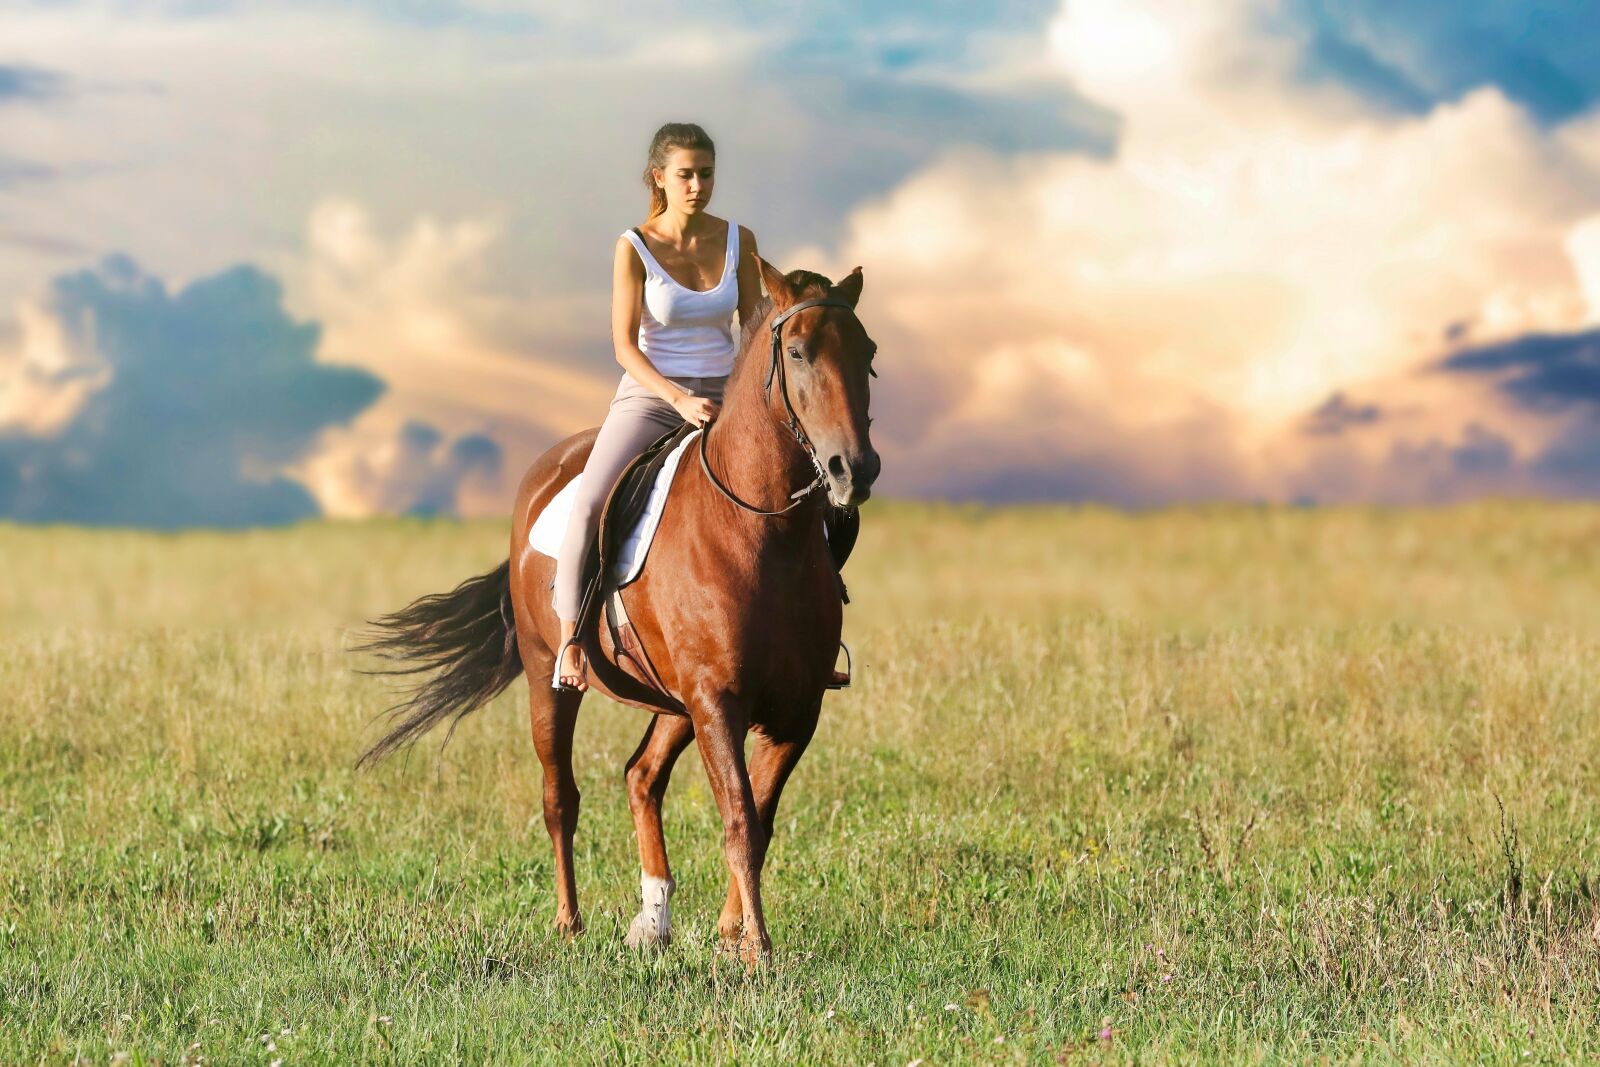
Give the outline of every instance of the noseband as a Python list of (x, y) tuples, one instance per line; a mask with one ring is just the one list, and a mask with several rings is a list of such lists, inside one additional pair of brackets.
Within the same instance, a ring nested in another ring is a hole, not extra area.
[(792, 404), (787, 387), (786, 373), (781, 356), (781, 326), (798, 312), (814, 307), (840, 307), (854, 312), (854, 306), (839, 299), (817, 298), (799, 302), (774, 317), (770, 325), (771, 347), (771, 360), (763, 390), (764, 396), (769, 396), (775, 376), (788, 418), (789, 429), (806, 453), (817, 473), (810, 483), (790, 495), (790, 504), (777, 510), (762, 510), (741, 500), (715, 476), (707, 463), (706, 442), (710, 425), (701, 431), (699, 446), (700, 465), (710, 481), (725, 497), (744, 510), (756, 515), (775, 516), (785, 514), (797, 507), (814, 491), (826, 483), (826, 474)]

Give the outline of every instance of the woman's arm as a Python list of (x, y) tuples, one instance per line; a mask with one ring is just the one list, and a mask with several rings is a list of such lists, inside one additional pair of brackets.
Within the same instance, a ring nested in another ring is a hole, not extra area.
[(614, 259), (612, 308), (612, 331), (615, 356), (618, 362), (633, 379), (673, 406), (686, 421), (702, 426), (718, 413), (715, 403), (705, 398), (693, 396), (661, 374), (638, 347), (637, 340), (642, 313), (643, 291), (645, 277), (643, 265), (632, 244), (624, 237), (618, 237)]

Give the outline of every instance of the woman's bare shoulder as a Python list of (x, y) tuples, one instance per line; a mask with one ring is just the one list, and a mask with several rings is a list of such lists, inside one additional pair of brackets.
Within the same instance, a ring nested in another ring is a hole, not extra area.
[(616, 263), (626, 265), (631, 273), (642, 279), (646, 273), (643, 261), (629, 234), (625, 233), (618, 236), (614, 249), (614, 259)]

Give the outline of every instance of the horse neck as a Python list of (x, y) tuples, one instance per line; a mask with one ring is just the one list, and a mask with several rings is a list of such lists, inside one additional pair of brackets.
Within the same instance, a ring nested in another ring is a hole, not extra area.
[[(745, 345), (725, 388), (721, 410), (707, 437), (707, 457), (715, 473), (744, 502), (770, 511), (789, 505), (790, 495), (810, 482), (815, 473), (812, 462), (789, 428), (775, 379), (769, 391), (765, 382), (770, 363), (770, 314), (757, 325), (754, 337)], [(783, 516), (763, 517), (739, 510), (740, 514), (776, 534), (794, 528), (820, 527), (815, 518), (821, 505), (817, 499), (810, 499)]]

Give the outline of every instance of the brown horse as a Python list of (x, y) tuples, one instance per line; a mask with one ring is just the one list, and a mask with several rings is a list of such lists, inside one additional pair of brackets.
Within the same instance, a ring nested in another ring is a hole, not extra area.
[[(769, 300), (756, 329), (745, 328), (720, 415), (702, 435), (699, 461), (680, 463), (645, 569), (623, 592), (627, 613), (667, 692), (683, 710), (675, 714), (617, 666), (608, 634), (586, 641), (592, 685), (609, 696), (656, 713), (625, 772), (641, 857), (643, 906), (627, 934), (630, 946), (666, 945), (671, 937), (669, 902), (672, 889), (660, 809), (674, 761), (693, 740), (699, 748), (724, 825), (724, 850), (732, 881), (718, 926), (724, 944), (750, 964), (771, 955), (759, 880), (781, 790), (814, 733), (839, 644), (842, 616), (838, 580), (823, 534), (824, 493), (836, 506), (855, 506), (866, 499), (881, 464), (869, 441), (869, 381), (874, 346), (854, 312), (864, 281), (859, 267), (836, 285), (814, 272), (783, 273), (759, 261)], [(569, 935), (583, 930), (571, 857), (580, 799), (572, 768), (573, 735), (582, 694), (551, 689), (559, 629), (551, 601), (554, 560), (529, 548), (528, 530), (541, 510), (583, 467), (597, 432), (591, 429), (566, 439), (535, 462), (522, 479), (513, 514), (509, 559), (497, 569), (375, 621), (381, 632), (359, 648), (412, 662), (391, 672), (441, 671), (393, 711), (398, 723), (361, 758), (364, 764), (412, 741), (445, 717), (457, 720), (526, 673), (533, 737), (544, 776), (544, 819), (555, 849), (558, 930)], [(744, 743), (751, 729), (757, 736), (747, 765)]]

